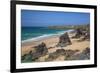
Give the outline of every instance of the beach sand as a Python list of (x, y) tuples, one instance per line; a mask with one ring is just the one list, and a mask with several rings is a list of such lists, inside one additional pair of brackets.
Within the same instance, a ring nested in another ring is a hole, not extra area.
[[(43, 39), (38, 41), (34, 41), (22, 43), (21, 52), (21, 56), (22, 56), (29, 53), (31, 50), (34, 51), (36, 49), (34, 48), (33, 47), (38, 45), (43, 42), (46, 44), (47, 48), (49, 48), (48, 51), (48, 53), (52, 53), (56, 51), (58, 49), (62, 49), (61, 47), (55, 47), (54, 48), (55, 44), (56, 46), (59, 41), (59, 36), (53, 36), (55, 37), (51, 37)], [(64, 47), (63, 48), (63, 49), (67, 50), (79, 50), (79, 52), (81, 52), (87, 48), (88, 47), (90, 47), (90, 41), (85, 40), (83, 41), (77, 41), (81, 39), (77, 38), (79, 39), (73, 38), (75, 39), (70, 38), (74, 35), (73, 34), (69, 34), (70, 39), (72, 43), (72, 45), (68, 45)], [(44, 56), (39, 58), (39, 61), (45, 61), (45, 57), (46, 58), (49, 56), (47, 55)], [(56, 59), (54, 60), (57, 61), (64, 60), (64, 56), (60, 56)], [(51, 48), (50, 49), (50, 47), (51, 47)]]

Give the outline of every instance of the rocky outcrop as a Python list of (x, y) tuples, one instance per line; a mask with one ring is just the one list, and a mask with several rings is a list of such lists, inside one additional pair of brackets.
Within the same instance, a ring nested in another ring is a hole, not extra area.
[(48, 61), (52, 61), (56, 59), (57, 58), (62, 55), (65, 56), (66, 54), (66, 50), (62, 49), (58, 49), (54, 52), (49, 54), (49, 57), (45, 60)]
[(90, 48), (88, 46), (84, 51), (83, 49), (82, 55), (83, 53), (86, 57), (86, 59), (90, 59)]
[(90, 40), (90, 33), (87, 32), (83, 35), (85, 36), (81, 39), (84, 40)]
[(35, 50), (33, 52), (32, 49), (29, 53), (22, 56), (22, 62), (30, 62), (35, 61), (40, 57), (46, 55), (48, 52), (48, 50), (45, 43), (42, 42), (42, 43), (34, 47), (31, 47)]
[(66, 57), (70, 57), (74, 55), (76, 53), (80, 51), (78, 50), (66, 50)]
[(68, 34), (67, 32), (65, 33), (59, 37), (59, 41), (57, 45), (58, 46), (63, 47), (69, 45), (71, 45), (72, 44)]
[(42, 42), (42, 43), (37, 46), (33, 47), (35, 48), (35, 52), (32, 52), (33, 58), (33, 59), (38, 58), (47, 54), (48, 52), (48, 50), (45, 43)]
[(70, 57), (66, 56), (66, 60), (86, 60), (90, 59), (90, 48), (87, 47), (86, 49), (81, 52), (76, 54), (70, 55)]
[(75, 36), (71, 37), (74, 38), (79, 38), (83, 35), (83, 31), (79, 28), (78, 28), (75, 30), (76, 32)]
[(74, 38), (78, 38), (83, 37), (78, 41), (90, 40), (90, 34), (89, 29), (84, 29), (84, 30), (80, 28), (77, 28), (75, 31), (75, 36), (71, 37)]
[(56, 52), (56, 54), (61, 55), (65, 55), (66, 54), (66, 50), (62, 49), (57, 49)]
[(23, 55), (21, 59), (22, 59), (21, 62), (32, 62), (33, 61), (32, 56), (32, 51), (31, 51), (27, 54)]

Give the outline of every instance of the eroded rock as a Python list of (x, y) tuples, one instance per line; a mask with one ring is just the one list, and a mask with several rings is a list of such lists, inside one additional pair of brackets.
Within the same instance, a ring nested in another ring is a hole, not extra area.
[(74, 38), (79, 38), (83, 35), (83, 31), (79, 28), (78, 28), (75, 30), (76, 32), (75, 36), (71, 37)]
[(33, 59), (38, 58), (47, 54), (48, 52), (48, 50), (45, 43), (42, 42), (42, 43), (34, 47), (35, 48), (35, 52), (32, 53), (33, 57)]
[(57, 58), (62, 55), (65, 56), (66, 54), (66, 50), (62, 49), (58, 49), (54, 52), (49, 54), (49, 57), (45, 60), (48, 61), (52, 61), (56, 59)]
[(73, 55), (69, 57), (66, 57), (66, 60), (86, 60), (90, 59), (90, 48), (87, 47), (86, 49), (79, 53)]
[(59, 37), (59, 41), (57, 45), (58, 46), (63, 47), (69, 45), (71, 45), (72, 44), (68, 34), (67, 32), (65, 33)]

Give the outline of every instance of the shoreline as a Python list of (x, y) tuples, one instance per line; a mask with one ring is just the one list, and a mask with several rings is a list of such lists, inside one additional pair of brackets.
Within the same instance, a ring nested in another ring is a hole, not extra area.
[[(26, 42), (22, 43), (21, 52), (21, 54), (22, 56), (28, 53), (32, 50), (33, 51), (36, 49), (34, 48), (33, 47), (38, 45), (43, 42), (46, 44), (47, 48), (52, 47), (54, 48), (49, 49), (48, 48), (48, 53), (52, 53), (56, 51), (57, 49), (61, 49), (61, 47), (54, 47), (56, 44), (57, 46), (57, 44), (59, 41), (59, 36), (53, 36), (51, 37), (45, 38), (40, 40), (34, 41), (33, 40), (29, 42)], [(70, 45), (63, 47), (63, 49), (68, 50), (79, 50), (80, 52), (84, 50), (85, 48), (90, 47), (90, 41), (85, 41), (87, 40), (80, 42), (77, 41), (80, 40), (75, 38), (75, 39), (70, 38), (74, 35), (69, 33), (68, 34), (72, 43), (72, 45)]]
[(54, 37), (58, 37), (65, 33), (66, 32), (71, 33), (69, 32), (74, 31), (74, 29), (70, 29), (70, 30), (63, 31), (53, 34), (46, 34), (36, 37), (31, 38), (29, 39), (23, 40), (22, 39), (21, 44), (28, 43), (34, 41), (36, 42), (39, 41), (47, 39)]

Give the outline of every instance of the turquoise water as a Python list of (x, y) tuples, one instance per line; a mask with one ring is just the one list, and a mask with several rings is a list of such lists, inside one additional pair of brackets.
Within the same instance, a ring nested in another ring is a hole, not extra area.
[(34, 38), (43, 38), (44, 36), (44, 38), (49, 36), (58, 35), (63, 33), (68, 30), (53, 29), (51, 29), (47, 27), (22, 27), (21, 30), (21, 38), (22, 42), (24, 40), (26, 40)]

